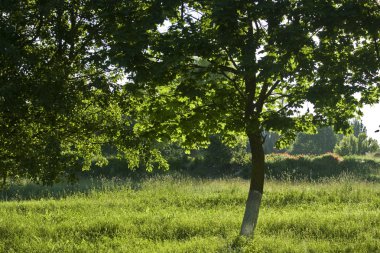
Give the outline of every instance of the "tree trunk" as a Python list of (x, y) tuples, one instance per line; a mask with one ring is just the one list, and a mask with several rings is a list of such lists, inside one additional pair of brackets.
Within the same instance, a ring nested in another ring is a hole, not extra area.
[(6, 185), (7, 173), (5, 170), (2, 174), (2, 184), (0, 188), (0, 189), (5, 188)]
[(262, 198), (264, 181), (265, 161), (264, 150), (263, 150), (261, 133), (255, 133), (248, 136), (251, 148), (252, 162), (253, 167), (252, 168), (250, 185), (244, 216), (242, 223), (240, 235), (254, 238), (253, 237), (255, 228), (257, 224), (260, 206)]

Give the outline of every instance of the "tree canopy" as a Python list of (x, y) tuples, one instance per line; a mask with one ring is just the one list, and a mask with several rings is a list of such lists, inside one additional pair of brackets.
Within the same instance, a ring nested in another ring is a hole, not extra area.
[(21, 176), (49, 184), (62, 175), (72, 178), (77, 170), (88, 169), (96, 156), (99, 163), (106, 163), (101, 151), (101, 145), (110, 141), (110, 137), (119, 136), (127, 122), (121, 118), (121, 111), (117, 103), (118, 86), (116, 81), (120, 72), (107, 62), (106, 56), (101, 54), (101, 49), (106, 46), (99, 31), (100, 24), (94, 15), (97, 9), (90, 1), (55, 1), (1, 1), (0, 6), (0, 157), (0, 171), (4, 180), (8, 176)]
[[(222, 133), (226, 140), (233, 139), (236, 133), (246, 133), (247, 129), (278, 131), (281, 135), (280, 143), (286, 144), (301, 131), (315, 131), (318, 125), (333, 125), (338, 132), (349, 127), (348, 119), (360, 113), (361, 104), (376, 102), (378, 97), (378, 7), (374, 1), (322, 1), (314, 4), (309, 1), (269, 1), (265, 2), (223, 1), (208, 3), (201, 1), (152, 1), (144, 3), (116, 1), (107, 8), (113, 9), (113, 16), (103, 15), (107, 24), (105, 33), (110, 39), (108, 54), (113, 64), (126, 70), (129, 76), (125, 91), (145, 98), (145, 109), (141, 110), (150, 113), (135, 127), (140, 131), (155, 133), (155, 138), (177, 140), (193, 148), (195, 143), (204, 144), (210, 134)], [(305, 101), (312, 105), (312, 110), (304, 111)], [(355, 97), (360, 92), (361, 98)]]

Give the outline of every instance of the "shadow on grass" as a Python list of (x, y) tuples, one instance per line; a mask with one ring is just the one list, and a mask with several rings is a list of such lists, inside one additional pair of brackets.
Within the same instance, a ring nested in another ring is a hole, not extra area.
[(118, 178), (115, 177), (111, 178), (99, 177), (97, 178), (80, 178), (77, 182), (71, 183), (64, 182), (55, 184), (51, 186), (43, 185), (30, 182), (26, 182), (12, 183), (0, 191), (0, 201), (14, 201), (29, 200), (52, 199), (60, 199), (74, 195), (88, 195), (95, 191), (104, 191), (120, 189), (128, 189), (137, 190), (141, 188), (142, 179)]

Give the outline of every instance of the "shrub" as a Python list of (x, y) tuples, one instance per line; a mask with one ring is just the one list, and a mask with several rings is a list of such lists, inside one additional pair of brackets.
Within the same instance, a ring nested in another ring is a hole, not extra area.
[(296, 156), (287, 154), (273, 154), (267, 155), (267, 176), (276, 179), (310, 179), (312, 180), (327, 177), (334, 177), (339, 176), (343, 173), (351, 174), (359, 178), (371, 180), (376, 171), (380, 170), (380, 164), (374, 160), (370, 159), (363, 159), (360, 157), (348, 157), (344, 159), (339, 155), (331, 153), (327, 153), (319, 156), (301, 155)]

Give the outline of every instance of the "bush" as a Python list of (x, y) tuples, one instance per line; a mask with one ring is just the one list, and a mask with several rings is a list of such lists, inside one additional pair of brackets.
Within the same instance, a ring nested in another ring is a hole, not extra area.
[(359, 178), (370, 180), (374, 179), (372, 176), (379, 173), (377, 172), (380, 168), (380, 163), (377, 162), (371, 159), (363, 159), (360, 157), (348, 157), (344, 160), (341, 156), (331, 153), (327, 153), (319, 156), (301, 155), (291, 155), (284, 153), (286, 154), (271, 154), (266, 156), (267, 162), (267, 170), (266, 175), (271, 178), (280, 179), (308, 179), (313, 180), (321, 178), (339, 176), (343, 173), (351, 174)]

